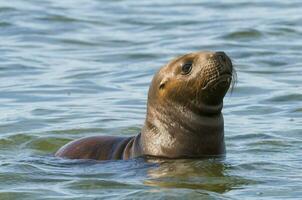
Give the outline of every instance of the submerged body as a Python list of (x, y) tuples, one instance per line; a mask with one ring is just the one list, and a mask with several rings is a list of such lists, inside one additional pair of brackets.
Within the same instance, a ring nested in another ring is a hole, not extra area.
[(98, 160), (121, 159), (128, 159), (141, 156), (150, 156), (172, 158), (191, 158), (215, 156), (220, 156), (225, 154), (224, 134), (224, 126), (223, 117), (221, 112), (223, 105), (223, 99), (231, 83), (233, 71), (233, 67), (230, 59), (224, 52), (197, 52), (184, 55), (173, 60), (159, 70), (155, 75), (149, 88), (146, 121), (139, 135), (132, 137), (123, 137), (101, 136), (87, 137), (73, 141), (65, 145), (56, 152), (56, 156), (73, 159), (94, 159)]

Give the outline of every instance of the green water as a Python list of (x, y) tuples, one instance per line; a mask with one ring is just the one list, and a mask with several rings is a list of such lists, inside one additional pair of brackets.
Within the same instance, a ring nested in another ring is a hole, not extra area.
[[(193, 1), (148, 1), (54, 0), (37, 1), (33, 0), (0, 1), (0, 183), (0, 199), (241, 199), (300, 199), (302, 195), (302, 50), (302, 3), (298, 1), (265, 0), (247, 1)], [(79, 161), (54, 158), (53, 153), (61, 146), (67, 142), (80, 137), (96, 135), (119, 135), (128, 136), (138, 134), (144, 122), (148, 86), (155, 71), (177, 55), (199, 50), (225, 51), (233, 60), (237, 73), (238, 81), (233, 93), (226, 96), (224, 110), (227, 157), (221, 160), (156, 160), (136, 159), (125, 161)]]

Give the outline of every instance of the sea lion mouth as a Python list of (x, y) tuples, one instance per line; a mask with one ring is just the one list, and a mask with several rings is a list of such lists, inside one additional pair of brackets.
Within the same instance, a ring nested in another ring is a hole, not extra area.
[(208, 89), (209, 87), (211, 88), (224, 87), (228, 88), (230, 86), (232, 79), (232, 74), (227, 72), (223, 74), (218, 77), (217, 77), (214, 79), (210, 79), (202, 89), (203, 90)]

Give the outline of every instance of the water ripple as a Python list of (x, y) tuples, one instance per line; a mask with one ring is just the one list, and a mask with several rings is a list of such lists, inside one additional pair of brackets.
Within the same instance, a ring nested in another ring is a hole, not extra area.
[[(60, 199), (64, 198), (73, 199), (163, 199), (167, 198), (184, 199), (190, 198), (229, 199), (296, 199), (301, 196), (301, 159), (302, 131), (301, 60), (301, 2), (297, 0), (285, 1), (258, 0), (254, 1), (181, 1), (177, 3), (170, 1), (135, 1), (126, 0), (112, 1), (92, 0), (66, 1), (50, 0), (42, 2), (17, 0), (13, 2), (0, 2), (1, 51), (0, 66), (0, 113), (0, 199)], [(55, 158), (53, 154), (60, 146), (76, 138), (95, 135), (134, 135), (139, 133), (145, 119), (148, 87), (154, 73), (175, 56), (201, 50), (225, 51), (232, 59), (238, 75), (238, 80), (233, 92), (225, 98), (224, 105), (225, 134), (227, 149), (226, 160), (172, 160), (168, 161), (136, 159), (128, 161), (73, 161)]]

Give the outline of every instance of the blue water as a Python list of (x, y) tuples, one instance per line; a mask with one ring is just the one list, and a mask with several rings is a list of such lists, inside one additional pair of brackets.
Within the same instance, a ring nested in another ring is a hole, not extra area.
[[(0, 2), (0, 172), (0, 199), (199, 199), (300, 199), (302, 195), (302, 60), (302, 1), (261, 0), (255, 1), (193, 1), (134, 1), (126, 0), (112, 1), (92, 0), (62, 1), (56, 0), (34, 1), (13, 0)], [(238, 80), (234, 91), (225, 97), (224, 110), (227, 157), (221, 160), (156, 160), (136, 159), (125, 161), (75, 161), (54, 158), (53, 153), (66, 142), (85, 136), (100, 135), (119, 135), (128, 136), (138, 134), (144, 122), (148, 88), (153, 74), (175, 56), (200, 50), (224, 51), (231, 57), (237, 72)]]

